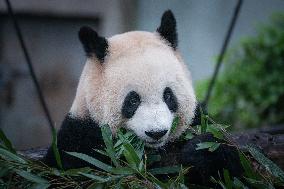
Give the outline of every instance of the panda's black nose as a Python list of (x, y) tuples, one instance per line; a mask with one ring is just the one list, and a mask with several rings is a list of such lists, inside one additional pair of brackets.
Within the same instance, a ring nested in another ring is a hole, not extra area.
[(161, 130), (159, 131), (145, 131), (145, 134), (150, 137), (156, 140), (158, 140), (164, 136), (167, 132), (169, 130)]

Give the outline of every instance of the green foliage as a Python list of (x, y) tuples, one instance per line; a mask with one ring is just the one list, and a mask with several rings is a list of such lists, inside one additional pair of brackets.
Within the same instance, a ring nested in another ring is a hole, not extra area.
[(62, 164), (58, 148), (57, 147), (57, 136), (55, 128), (52, 128), (52, 148), (53, 152), (55, 155), (56, 162), (59, 168), (60, 167), (62, 170)]
[[(186, 140), (191, 139), (194, 137), (193, 133), (196, 135), (198, 135), (206, 133), (211, 133), (215, 138), (220, 139), (225, 139), (226, 137), (226, 133), (225, 128), (229, 127), (227, 126), (217, 124), (211, 119), (210, 119), (208, 115), (204, 115), (201, 109), (202, 114), (201, 115), (201, 125), (196, 126), (195, 129), (191, 128), (187, 130), (186, 131), (183, 135), (182, 138)], [(199, 150), (208, 149), (208, 151), (212, 152), (218, 149), (221, 143), (217, 142), (202, 142), (197, 144), (196, 150)], [(211, 122), (214, 124), (209, 124), (209, 122)]]
[[(224, 70), (219, 76), (214, 87), (213, 93), (209, 103), (208, 109), (212, 117), (217, 120), (224, 123), (229, 120), (235, 126), (239, 126), (254, 127), (267, 124), (276, 124), (284, 122), (284, 58), (284, 15), (278, 15), (273, 16), (270, 26), (264, 27), (259, 30), (259, 34), (255, 37), (251, 37), (241, 42), (241, 44), (227, 53), (224, 62)], [(197, 95), (200, 100), (203, 100), (208, 84), (208, 80), (204, 80), (197, 84)]]
[(265, 189), (274, 189), (278, 186), (284, 186), (283, 175), (284, 177), (284, 172), (275, 164), (261, 153), (255, 148), (251, 146), (246, 146), (251, 156), (262, 166), (268, 171), (269, 175), (264, 175), (254, 169), (251, 162), (247, 159), (249, 158), (241, 152), (239, 152), (241, 163), (243, 167), (244, 171), (244, 176), (241, 180), (235, 177), (231, 177), (228, 170), (223, 170), (222, 178), (218, 179), (211, 177), (212, 182), (218, 184), (221, 188), (226, 189), (246, 189), (250, 188)]
[(110, 166), (92, 157), (81, 153), (73, 152), (65, 152), (70, 155), (78, 158), (91, 164), (92, 165), (96, 166), (96, 167), (101, 169), (107, 172), (110, 172), (112, 170), (112, 166)]
[[(73, 152), (64, 152), (89, 163), (98, 169), (86, 167), (82, 168), (66, 170), (51, 168), (40, 162), (30, 160), (16, 153), (10, 142), (1, 130), (0, 145), (0, 188), (6, 189), (11, 188), (39, 188), (44, 189), (49, 187), (56, 188), (85, 188), (89, 189), (108, 188), (155, 188), (168, 189), (173, 188), (182, 189), (193, 188), (208, 189), (207, 187), (194, 185), (185, 183), (185, 174), (190, 171), (190, 167), (184, 168), (180, 165), (148, 169), (148, 165), (161, 159), (160, 155), (150, 153), (144, 151), (144, 142), (139, 139), (133, 132), (119, 130), (116, 138), (113, 137), (110, 129), (107, 125), (100, 128), (101, 130), (105, 145), (105, 150), (96, 150), (110, 159), (109, 163), (102, 162), (93, 157), (81, 153)], [(228, 170), (223, 170), (223, 174), (220, 174), (220, 178), (211, 178), (212, 182), (225, 189), (269, 188), (273, 189), (276, 186), (280, 186), (284, 184), (284, 175), (283, 171), (256, 149), (252, 147), (247, 147), (249, 152), (256, 161), (267, 170), (268, 174), (264, 176), (254, 169), (248, 156), (239, 151), (241, 163), (244, 169), (245, 173), (243, 178), (230, 177)], [(203, 120), (201, 125), (195, 128), (191, 128), (183, 134), (183, 139), (193, 138), (196, 135), (208, 132), (212, 134), (219, 139), (224, 139), (231, 145), (229, 136), (225, 129), (227, 126), (216, 124), (209, 116), (203, 115)], [(217, 142), (204, 142), (197, 144), (196, 149), (201, 150), (207, 149), (212, 152), (216, 150), (221, 144)], [(166, 174), (167, 180), (158, 179), (156, 175)], [(177, 176), (168, 176), (174, 173)]]
[(253, 170), (252, 164), (251, 163), (245, 155), (241, 152), (239, 152), (239, 155), (242, 166), (244, 170), (244, 176), (248, 178), (257, 179), (258, 177), (258, 176)]
[(212, 152), (216, 150), (220, 145), (220, 143), (214, 142), (204, 142), (197, 144), (197, 146), (196, 150), (207, 149), (208, 149), (208, 151)]
[(277, 179), (279, 179), (280, 182), (284, 182), (284, 172), (274, 163), (269, 159), (267, 158), (255, 148), (251, 146), (249, 146), (247, 147), (249, 151), (256, 161), (257, 161), (272, 175)]
[(16, 153), (16, 152), (8, 138), (7, 138), (2, 130), (0, 130), (0, 141), (4, 142), (3, 143), (3, 147), (9, 150), (10, 152), (15, 153)]
[[(0, 165), (1, 169), (0, 174), (0, 188), (48, 188), (50, 185), (53, 188), (63, 188), (68, 186), (72, 188), (173, 188), (183, 188), (184, 185), (182, 175), (186, 173), (188, 169), (184, 169), (179, 166), (155, 168), (156, 169), (147, 169), (148, 161), (145, 157), (147, 155), (144, 151), (144, 142), (140, 140), (131, 132), (118, 131), (117, 138), (113, 138), (109, 127), (104, 125), (101, 129), (106, 149), (98, 152), (106, 156), (111, 160), (110, 164), (107, 164), (85, 154), (74, 152), (64, 152), (89, 163), (99, 169), (86, 168), (63, 170), (48, 167), (40, 162), (36, 162), (29, 160), (14, 152), (14, 148), (10, 148), (11, 144), (2, 131), (0, 154)], [(154, 176), (158, 174), (170, 174), (176, 173), (179, 175), (168, 180), (159, 180)]]
[(178, 125), (179, 121), (179, 117), (178, 116), (174, 118), (170, 132), (171, 133), (175, 132), (176, 129)]

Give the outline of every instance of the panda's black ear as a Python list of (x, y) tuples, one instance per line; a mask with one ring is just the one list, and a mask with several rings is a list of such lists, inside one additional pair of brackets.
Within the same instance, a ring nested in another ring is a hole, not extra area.
[(97, 57), (100, 62), (103, 63), (104, 59), (107, 54), (108, 47), (108, 43), (107, 39), (98, 35), (96, 31), (95, 32), (92, 28), (86, 26), (82, 27), (81, 27), (78, 34), (81, 42), (88, 58), (93, 56)]
[(161, 36), (162, 37), (169, 42), (169, 43), (174, 50), (177, 48), (178, 43), (178, 39), (176, 27), (176, 21), (174, 16), (171, 10), (168, 10), (164, 12), (161, 19), (161, 23), (159, 27), (158, 26), (157, 31)]

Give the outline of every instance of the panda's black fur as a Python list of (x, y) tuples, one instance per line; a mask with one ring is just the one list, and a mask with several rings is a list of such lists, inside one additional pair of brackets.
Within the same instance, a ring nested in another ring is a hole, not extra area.
[(103, 62), (105, 57), (107, 54), (108, 44), (106, 39), (105, 38), (100, 36), (92, 29), (90, 27), (84, 26), (85, 27), (81, 27), (81, 28), (78, 35), (81, 42), (88, 58), (89, 57), (95, 56), (99, 59), (101, 63)]
[[(184, 166), (192, 166), (187, 174), (186, 178), (186, 183), (207, 185), (208, 186), (215, 186), (210, 180), (211, 176), (217, 179), (222, 178), (224, 168), (230, 172), (230, 176), (235, 177), (239, 177), (242, 175), (243, 171), (241, 167), (238, 152), (236, 147), (229, 146), (223, 141), (219, 139), (214, 138), (211, 133), (204, 133), (206, 134), (197, 135), (192, 139), (187, 141), (179, 140), (168, 144), (163, 148), (162, 148), (157, 151), (160, 156), (163, 157), (160, 162), (157, 162), (150, 166), (155, 167), (161, 167), (170, 166), (178, 164), (182, 164)], [(218, 142), (222, 143), (216, 151), (210, 152), (206, 149), (202, 150), (196, 150), (197, 144), (203, 142)]]
[(122, 108), (122, 114), (124, 117), (129, 119), (130, 118), (135, 114), (135, 112), (140, 104), (141, 102), (139, 94), (138, 94), (134, 91), (132, 91), (128, 93), (124, 101)]
[[(187, 176), (188, 183), (211, 185), (210, 176), (219, 177), (219, 173), (222, 174), (223, 169), (227, 169), (231, 176), (241, 176), (242, 171), (236, 148), (222, 143), (219, 148), (214, 152), (210, 152), (206, 149), (202, 150), (196, 150), (197, 144), (201, 142), (219, 141), (210, 134), (203, 134), (194, 137), (192, 140), (184, 141), (177, 140), (173, 142), (169, 142), (164, 146), (156, 150), (162, 157), (161, 161), (149, 166), (154, 167), (169, 166), (178, 164), (182, 164), (184, 167), (188, 166), (192, 166)], [(76, 152), (83, 153), (96, 158), (104, 162), (109, 163), (109, 159), (93, 150), (96, 149), (104, 149), (104, 144), (99, 124), (88, 115), (80, 118), (70, 114), (67, 114), (58, 133), (58, 139), (57, 144), (64, 169), (76, 168), (90, 166), (89, 164), (69, 155), (64, 152)], [(105, 38), (100, 36), (94, 31), (87, 27), (83, 27), (79, 32), (79, 37), (81, 42), (88, 57), (96, 57), (103, 64), (108, 52), (108, 42)], [(162, 18), (161, 25), (157, 30), (161, 37), (166, 40), (171, 47), (176, 51), (177, 45), (177, 41), (176, 22), (171, 11), (166, 11)], [(126, 97), (121, 108), (121, 113), (125, 119), (129, 119), (134, 115), (137, 108), (141, 102), (140, 96), (134, 91), (130, 91)], [(171, 88), (166, 87), (162, 95), (163, 100), (167, 105), (171, 112), (176, 112), (178, 108), (178, 101)], [(56, 166), (56, 161), (51, 146), (44, 158), (45, 163), (51, 166)], [(195, 125), (200, 124), (200, 115), (199, 106), (197, 106), (194, 119), (191, 125)], [(166, 159), (174, 157), (176, 159)]]
[[(98, 124), (94, 121), (91, 118), (87, 117), (83, 119), (78, 118), (74, 118), (69, 114), (67, 114), (58, 133), (58, 139), (57, 144), (61, 158), (62, 158), (62, 162), (64, 169), (77, 168), (86, 166), (90, 166), (87, 163), (69, 155), (64, 152), (78, 152), (83, 153), (87, 155), (94, 156), (98, 159), (104, 161), (106, 160), (105, 157), (98, 153), (96, 153), (94, 149), (104, 149), (104, 143), (102, 137), (101, 130)], [(44, 160), (47, 164), (53, 166), (57, 166), (55, 158), (53, 154), (52, 148), (49, 148)]]
[(161, 25), (157, 30), (158, 34), (159, 32), (161, 36), (168, 41), (171, 47), (173, 47), (173, 49), (176, 49), (178, 45), (178, 38), (176, 28), (176, 21), (173, 14), (170, 10), (166, 11), (165, 12), (161, 20)]

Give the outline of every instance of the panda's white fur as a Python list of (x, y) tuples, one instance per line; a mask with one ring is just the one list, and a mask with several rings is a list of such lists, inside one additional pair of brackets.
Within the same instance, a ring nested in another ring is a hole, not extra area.
[[(190, 74), (178, 51), (169, 46), (167, 41), (163, 39), (157, 32), (152, 33), (139, 31), (135, 31), (122, 34), (116, 35), (108, 39), (108, 53), (102, 65), (97, 58), (88, 58), (82, 73), (79, 83), (75, 99), (71, 108), (70, 112), (73, 117), (83, 118), (88, 115), (93, 119), (97, 121), (100, 125), (107, 124), (111, 127), (113, 134), (121, 125), (133, 131), (148, 143), (148, 146), (157, 147), (164, 145), (168, 141), (177, 138), (186, 128), (191, 123), (196, 105), (196, 100), (193, 88)], [(136, 91), (141, 97), (141, 103), (133, 117), (128, 120), (122, 117), (121, 110), (125, 98), (129, 91)], [(164, 101), (163, 103), (163, 91), (166, 87), (170, 87), (173, 91), (177, 98), (178, 104), (178, 109), (176, 113), (171, 113)], [(149, 144), (154, 142), (151, 138), (145, 135), (145, 131), (153, 130), (153, 131), (162, 129), (169, 132), (155, 144)], [(169, 133), (175, 115), (179, 117), (179, 125), (174, 133)]]

